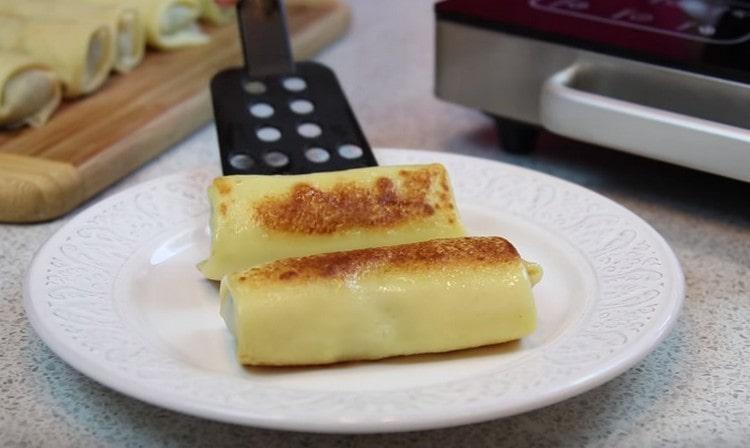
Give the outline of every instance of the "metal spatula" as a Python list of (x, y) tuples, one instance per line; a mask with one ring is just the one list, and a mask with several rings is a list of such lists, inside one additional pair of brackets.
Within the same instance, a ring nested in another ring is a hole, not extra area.
[(236, 5), (245, 64), (244, 68), (233, 68), (218, 73), (211, 82), (211, 92), (224, 174), (295, 174), (337, 170), (378, 165), (333, 71), (321, 64), (313, 62), (294, 63), (291, 53), (283, 3), (277, 0), (242, 0)]

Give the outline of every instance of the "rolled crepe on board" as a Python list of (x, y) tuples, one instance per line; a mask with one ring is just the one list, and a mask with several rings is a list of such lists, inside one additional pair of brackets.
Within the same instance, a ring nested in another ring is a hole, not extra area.
[(200, 18), (205, 21), (214, 25), (222, 25), (231, 22), (235, 17), (235, 7), (222, 5), (216, 2), (216, 0), (200, 0), (201, 4), (201, 11)]
[[(202, 5), (202, 10), (200, 18), (205, 21), (214, 25), (223, 25), (232, 21), (236, 16), (236, 9), (232, 2), (227, 0), (222, 1), (218, 0), (200, 0)], [(331, 7), (337, 5), (337, 0), (285, 0), (286, 7), (313, 7), (319, 9), (325, 7)]]
[(304, 365), (356, 360), (372, 360), (401, 355), (441, 352), (475, 347), (515, 340), (531, 334), (536, 326), (536, 309), (531, 289), (543, 275), (540, 266), (522, 260), (515, 248), (505, 239), (497, 237), (464, 237), (317, 255), (279, 260), (226, 276), (220, 284), (221, 314), (236, 341), (236, 356), (241, 363), (252, 365)]
[(157, 49), (166, 50), (207, 43), (210, 39), (201, 29), (198, 23), (198, 19), (201, 12), (200, 0), (86, 0), (101, 3), (110, 3), (121, 4), (136, 8), (144, 20), (146, 31), (147, 43)]
[(219, 280), (226, 274), (251, 266), (282, 258), (386, 245), (400, 244), (439, 238), (464, 236), (465, 232), (460, 222), (446, 170), (441, 164), (376, 167), (300, 175), (262, 175), (228, 176), (217, 178), (209, 188), (209, 197), (212, 207), (211, 226), (211, 250), (209, 258), (198, 265), (201, 272), (209, 279)]
[(24, 52), (37, 61), (55, 70), (64, 87), (63, 93), (65, 97), (73, 97), (83, 95), (94, 91), (106, 80), (114, 61), (111, 42), (113, 37), (108, 26), (86, 21), (77, 21), (48, 18), (36, 19), (0, 13), (0, 50)]
[(43, 125), (59, 105), (61, 100), (61, 88), (59, 80), (54, 72), (47, 67), (35, 61), (27, 55), (15, 52), (0, 51), (0, 128), (13, 128), (28, 124), (35, 127)]
[(52, 18), (76, 21), (90, 21), (100, 25), (107, 25), (115, 39), (111, 39), (112, 51), (115, 55), (114, 68), (117, 72), (125, 73), (131, 70), (141, 62), (145, 53), (145, 28), (144, 23), (136, 9), (121, 3), (100, 4), (87, 0), (0, 0), (0, 13), (16, 15), (32, 19), (44, 19)]

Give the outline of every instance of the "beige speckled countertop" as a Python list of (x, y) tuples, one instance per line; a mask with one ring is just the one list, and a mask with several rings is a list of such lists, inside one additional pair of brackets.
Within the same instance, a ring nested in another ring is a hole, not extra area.
[[(511, 155), (498, 149), (494, 123), (482, 114), (437, 100), (432, 94), (433, 64), (433, 15), (430, 1), (351, 1), (354, 11), (351, 33), (318, 57), (337, 72), (372, 146), (419, 148), (462, 153), (509, 162), (562, 177), (596, 191), (628, 207), (660, 231), (674, 249), (683, 266), (687, 283), (687, 295), (682, 314), (673, 332), (640, 364), (603, 386), (553, 406), (514, 417), (456, 428), (401, 434), (346, 436), (279, 432), (210, 422), (154, 407), (109, 390), (71, 369), (46, 348), (31, 328), (22, 309), (22, 278), (35, 251), (66, 219), (39, 225), (0, 225), (0, 445), (7, 446), (276, 446), (619, 446), (750, 446), (750, 185), (544, 135), (537, 150), (529, 155)], [(93, 200), (98, 200), (142, 181), (186, 169), (218, 163), (214, 130), (210, 125)]]

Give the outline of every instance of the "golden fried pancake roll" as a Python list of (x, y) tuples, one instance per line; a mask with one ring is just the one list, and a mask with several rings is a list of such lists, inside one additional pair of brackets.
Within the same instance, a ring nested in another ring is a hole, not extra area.
[(215, 179), (209, 190), (209, 197), (213, 210), (210, 223), (212, 240), (210, 257), (198, 266), (207, 278), (218, 280), (228, 273), (277, 259), (369, 247), (398, 244), (465, 235), (455, 205), (447, 173), (441, 164), (414, 166), (373, 167), (333, 172), (286, 176), (228, 176)]
[(106, 79), (113, 65), (114, 57), (112, 42), (113, 36), (108, 26), (94, 22), (50, 17), (36, 18), (0, 13), (0, 50), (17, 51), (26, 53), (36, 61), (53, 69), (59, 77), (64, 87), (64, 97), (74, 97), (89, 93), (97, 89)]
[(39, 126), (45, 123), (61, 102), (61, 87), (58, 79), (54, 72), (47, 67), (36, 62), (26, 54), (0, 51), (0, 128), (12, 128), (24, 125)]
[(114, 69), (119, 72), (124, 73), (129, 71), (142, 61), (145, 51), (145, 27), (136, 9), (118, 2), (106, 3), (97, 3), (93, 0), (0, 0), (0, 12), (35, 19), (47, 19), (51, 18), (78, 21), (86, 21), (108, 26), (113, 37), (111, 41), (112, 51), (115, 55)]
[(464, 237), (279, 260), (226, 276), (221, 283), (221, 313), (236, 341), (236, 355), (241, 363), (252, 365), (294, 365), (323, 364), (354, 360), (371, 360), (400, 355), (441, 352), (499, 343), (521, 338), (533, 332), (536, 325), (536, 312), (531, 288), (541, 277), (541, 268), (536, 264), (524, 262), (510, 242), (498, 237)]

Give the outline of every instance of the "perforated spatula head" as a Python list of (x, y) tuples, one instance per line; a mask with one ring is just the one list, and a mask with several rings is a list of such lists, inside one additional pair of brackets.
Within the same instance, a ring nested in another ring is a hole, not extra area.
[(240, 34), (246, 66), (226, 70), (216, 74), (211, 83), (211, 92), (224, 174), (295, 174), (337, 170), (378, 165), (333, 71), (321, 64), (310, 62), (294, 63), (291, 56), (283, 4), (277, 0), (241, 0), (237, 7)]

